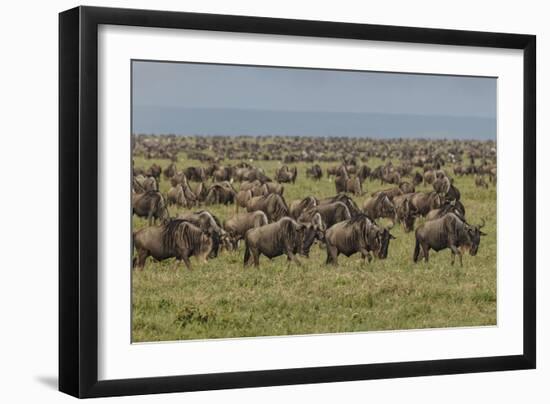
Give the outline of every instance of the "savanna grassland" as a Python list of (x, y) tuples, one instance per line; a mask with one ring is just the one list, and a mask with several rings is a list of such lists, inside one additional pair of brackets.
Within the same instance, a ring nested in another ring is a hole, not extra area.
[[(496, 321), (496, 256), (497, 252), (496, 227), (496, 186), (490, 185), (488, 189), (476, 187), (473, 176), (453, 176), (455, 185), (460, 190), (468, 221), (475, 224), (485, 218), (486, 224), (477, 256), (464, 255), (464, 266), (450, 265), (451, 253), (448, 249), (437, 253), (431, 252), (429, 263), (413, 263), (414, 232), (406, 233), (396, 224), (391, 231), (397, 239), (391, 241), (387, 260), (375, 259), (367, 265), (358, 254), (349, 257), (339, 256), (339, 267), (326, 266), (326, 251), (317, 244), (313, 247), (309, 258), (301, 257), (302, 267), (288, 263), (286, 255), (270, 260), (263, 255), (260, 259), (260, 268), (243, 267), (244, 242), (237, 251), (222, 251), (218, 257), (201, 265), (192, 257), (193, 269), (189, 270), (173, 259), (157, 262), (149, 258), (144, 269), (132, 270), (132, 338), (133, 342), (351, 332), (362, 331), (495, 325)], [(287, 202), (310, 195), (320, 198), (335, 195), (334, 177), (327, 179), (326, 168), (338, 163), (316, 161), (323, 169), (323, 178), (318, 182), (306, 177), (305, 170), (314, 163), (299, 162), (287, 164), (298, 169), (296, 184), (285, 184), (284, 196)], [(368, 179), (363, 184), (364, 196), (352, 197), (360, 207), (371, 192), (393, 186)], [(235, 205), (204, 206), (222, 221), (235, 213)], [(168, 159), (148, 159), (136, 154), (133, 166), (145, 168), (156, 162), (164, 169), (171, 163)], [(251, 163), (273, 177), (276, 169), (282, 166), (283, 162), (258, 160)], [(188, 159), (186, 150), (178, 153), (177, 167), (205, 166), (201, 161)], [(147, 225), (146, 219), (133, 216), (134, 231)], [(190, 210), (182, 207), (171, 206), (169, 210), (171, 217)], [(372, 168), (387, 162), (373, 156), (366, 163)], [(161, 176), (160, 191), (165, 195), (170, 187), (170, 182)], [(416, 191), (431, 191), (433, 187), (420, 184)], [(236, 164), (241, 160), (225, 160), (223, 164)], [(452, 165), (445, 165), (444, 169), (452, 173)], [(425, 220), (418, 219), (416, 227)], [(389, 158), (396, 165), (399, 160)]]

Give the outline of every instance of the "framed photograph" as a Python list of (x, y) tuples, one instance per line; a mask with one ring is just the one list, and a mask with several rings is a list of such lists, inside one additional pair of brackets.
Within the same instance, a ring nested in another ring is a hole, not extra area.
[(480, 372), (536, 368), (535, 68), (536, 38), (528, 35), (157, 11), (79, 7), (59, 14), (60, 269), (59, 390), (79, 398)]

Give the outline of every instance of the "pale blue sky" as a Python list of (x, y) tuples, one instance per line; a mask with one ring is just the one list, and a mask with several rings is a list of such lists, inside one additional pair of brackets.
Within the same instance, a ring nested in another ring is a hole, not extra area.
[(496, 139), (496, 78), (404, 74), (227, 65), (133, 61), (133, 128), (135, 133), (173, 133), (185, 135), (270, 135), (349, 136), (390, 137), (437, 137), (485, 139)]

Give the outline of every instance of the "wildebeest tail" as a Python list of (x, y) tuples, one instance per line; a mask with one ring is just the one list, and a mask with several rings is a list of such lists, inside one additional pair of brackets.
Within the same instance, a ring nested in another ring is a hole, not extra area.
[(245, 237), (245, 246), (244, 261), (244, 265), (246, 265), (250, 258), (250, 250), (248, 242)]
[(420, 251), (420, 243), (417, 237), (416, 239), (414, 253), (413, 257), (413, 261), (416, 262), (418, 261), (418, 259)]

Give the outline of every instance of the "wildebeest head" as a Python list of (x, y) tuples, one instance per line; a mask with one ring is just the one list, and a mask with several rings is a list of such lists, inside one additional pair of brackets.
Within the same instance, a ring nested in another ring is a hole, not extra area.
[(407, 198), (399, 208), (402, 211), (398, 213), (400, 217), (400, 220), (403, 225), (405, 232), (409, 232), (413, 230), (415, 221), (418, 215), (416, 208), (411, 204), (410, 199)]
[(395, 238), (388, 229), (382, 227), (378, 229), (378, 233), (377, 235), (379, 247), (377, 251), (377, 255), (379, 259), (387, 259), (388, 251), (390, 240)]
[(375, 217), (394, 218), (396, 214), (395, 207), (388, 197), (385, 193), (380, 193), (377, 197), (376, 204), (377, 216)]
[(479, 230), (486, 224), (483, 219), (481, 224), (476, 226), (471, 225), (467, 225), (467, 231), (470, 244), (469, 252), (471, 256), (475, 256), (477, 253), (479, 247), (481, 236), (485, 236), (487, 234)]
[(301, 254), (307, 257), (309, 256), (309, 251), (315, 240), (324, 241), (326, 226), (321, 217), (320, 213), (315, 213), (312, 218), (310, 223), (301, 223), (302, 228), (298, 231), (302, 231), (302, 249)]
[(197, 257), (201, 262), (206, 262), (213, 248), (214, 244), (213, 238), (207, 233), (203, 232), (200, 238), (200, 242), (199, 253), (198, 252)]

